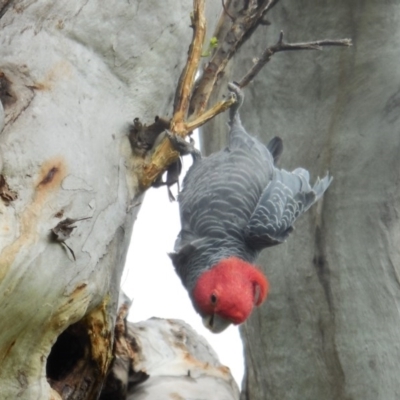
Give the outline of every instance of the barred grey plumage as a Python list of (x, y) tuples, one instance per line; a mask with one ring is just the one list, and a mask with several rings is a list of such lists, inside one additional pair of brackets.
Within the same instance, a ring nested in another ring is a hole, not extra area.
[[(328, 175), (311, 187), (309, 181), (309, 173), (305, 169), (299, 168), (291, 172), (275, 168), (274, 163), (282, 151), (282, 142), (280, 138), (273, 138), (266, 147), (257, 139), (249, 135), (242, 126), (237, 110), (240, 106), (242, 98), (231, 112), (229, 140), (228, 147), (203, 159), (196, 159), (183, 181), (183, 189), (179, 196), (181, 227), (181, 231), (175, 244), (175, 253), (171, 254), (176, 271), (190, 294), (200, 275), (223, 259), (233, 256), (252, 263), (263, 248), (284, 242), (292, 230), (294, 221), (322, 196), (332, 180)], [(241, 92), (231, 85), (230, 87), (240, 98)]]

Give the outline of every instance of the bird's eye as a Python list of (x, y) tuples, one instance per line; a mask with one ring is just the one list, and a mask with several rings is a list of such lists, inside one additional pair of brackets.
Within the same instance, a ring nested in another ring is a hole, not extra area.
[(212, 294), (210, 298), (210, 300), (212, 304), (216, 304), (217, 300), (217, 296), (214, 294)]

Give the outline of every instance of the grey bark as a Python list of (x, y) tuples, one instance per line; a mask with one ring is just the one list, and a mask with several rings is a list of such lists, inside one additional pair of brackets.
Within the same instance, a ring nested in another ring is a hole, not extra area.
[[(296, 223), (296, 229), (285, 244), (265, 251), (258, 262), (269, 278), (271, 289), (267, 302), (256, 311), (241, 330), (245, 342), (246, 372), (242, 400), (316, 400), (394, 400), (400, 398), (400, 382), (398, 378), (400, 367), (400, 223), (400, 93), (400, 5), (395, 1), (317, 1), (301, 2), (292, 0), (278, 3), (269, 16), (272, 26), (260, 29), (234, 62), (233, 79), (239, 79), (251, 66), (252, 58), (260, 54), (267, 43), (272, 44), (277, 40), (279, 30), (284, 29), (286, 40), (292, 42), (349, 36), (355, 44), (350, 49), (326, 49), (322, 52), (294, 52), (277, 54), (245, 92), (247, 96), (241, 114), (245, 127), (266, 142), (276, 134), (284, 140), (284, 150), (279, 166), (289, 170), (300, 166), (307, 168), (314, 178), (329, 171), (335, 178), (323, 200)], [(214, 151), (220, 146), (213, 133), (206, 149)]]

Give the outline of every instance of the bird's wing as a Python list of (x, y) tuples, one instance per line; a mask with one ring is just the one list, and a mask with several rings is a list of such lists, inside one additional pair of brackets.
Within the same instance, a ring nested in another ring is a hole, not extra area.
[(179, 235), (175, 245), (175, 253), (168, 253), (176, 269), (179, 270), (187, 263), (189, 258), (204, 244), (205, 240), (203, 239), (199, 239), (191, 241), (182, 246), (180, 242), (180, 237), (181, 239), (182, 231)]
[(332, 179), (328, 175), (320, 181), (319, 178), (313, 187), (310, 186), (309, 179), (309, 173), (301, 167), (291, 172), (275, 169), (274, 177), (265, 189), (261, 196), (256, 208), (249, 221), (245, 229), (245, 238), (248, 245), (253, 248), (258, 250), (284, 242), (293, 230), (293, 225), (296, 219), (321, 197), (330, 184)]
[(271, 155), (271, 161), (267, 160), (260, 156), (256, 146), (251, 150), (245, 147), (229, 149), (216, 153), (192, 166), (183, 182), (183, 189), (179, 196), (181, 223), (182, 232), (180, 246), (200, 237), (213, 237), (217, 239), (222, 239), (228, 236), (242, 240), (242, 233), (258, 202), (261, 194), (271, 177), (273, 168)]

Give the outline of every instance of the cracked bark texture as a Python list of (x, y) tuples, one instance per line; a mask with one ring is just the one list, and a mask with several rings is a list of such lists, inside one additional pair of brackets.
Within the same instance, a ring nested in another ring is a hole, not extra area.
[[(301, 166), (309, 169), (313, 179), (329, 170), (335, 179), (321, 202), (296, 223), (296, 229), (285, 244), (266, 250), (258, 261), (269, 278), (271, 289), (267, 302), (255, 312), (241, 330), (245, 342), (246, 372), (241, 400), (340, 400), (394, 400), (400, 398), (400, 347), (399, 343), (400, 321), (400, 127), (400, 71), (397, 67), (400, 54), (400, 5), (395, 1), (382, 2), (352, 0), (299, 2), (292, 0), (278, 3), (268, 16), (273, 26), (260, 28), (264, 33), (257, 32), (235, 62), (231, 79), (240, 79), (251, 65), (251, 59), (261, 53), (267, 41), (273, 45), (282, 28), (289, 41), (304, 41), (319, 38), (350, 37), (354, 44), (350, 49), (326, 49), (322, 52), (293, 52), (277, 55), (245, 91), (246, 97), (241, 114), (243, 122), (248, 131), (258, 135), (266, 142), (275, 135), (282, 137), (285, 149), (278, 165), (289, 170)], [(220, 128), (215, 126), (204, 134), (207, 152), (216, 150), (224, 140), (208, 132)]]
[[(135, 117), (152, 122), (155, 115), (171, 116), (175, 88), (184, 63), (191, 35), (190, 18), (191, 1), (84, 1), (52, 2), (40, 0), (0, 1), (0, 93), (4, 111), (0, 106), (0, 163), (3, 195), (0, 199), (0, 321), (0, 386), (2, 399), (76, 399), (97, 398), (110, 362), (120, 280), (134, 220), (139, 208), (131, 206), (139, 202), (137, 182), (138, 160), (133, 156), (128, 137), (128, 124)], [(71, 234), (64, 242), (55, 240), (50, 231), (67, 218), (74, 219), (89, 218), (75, 223)], [(215, 20), (217, 6), (208, 12), (211, 21)], [(74, 360), (63, 359), (66, 353), (74, 353)]]

